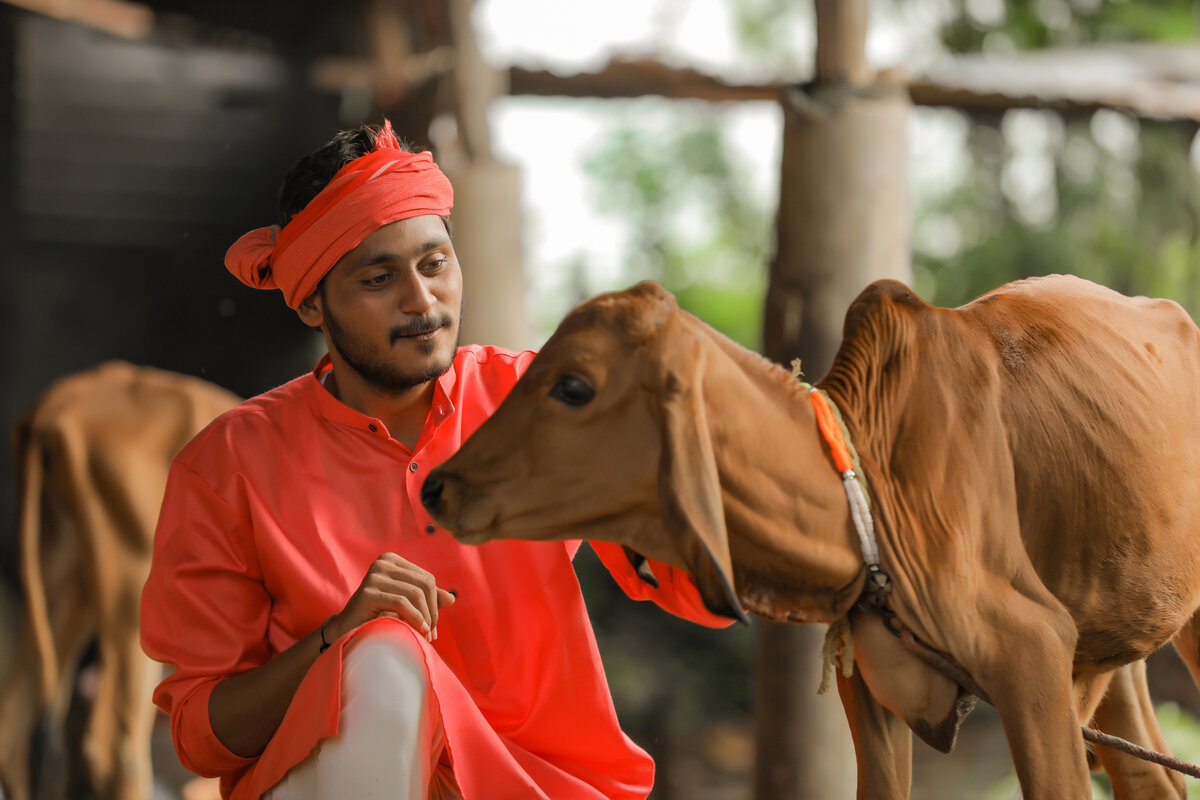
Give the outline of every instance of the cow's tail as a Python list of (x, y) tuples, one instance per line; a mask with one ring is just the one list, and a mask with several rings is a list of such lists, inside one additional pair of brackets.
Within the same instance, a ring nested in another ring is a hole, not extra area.
[(32, 425), (27, 423), (17, 435), (18, 458), (21, 462), (23, 479), (19, 525), (20, 571), (24, 593), (26, 621), (34, 645), (38, 686), (38, 714), (30, 748), (30, 773), (34, 798), (42, 800), (65, 797), (67, 762), (64, 727), (55, 710), (56, 696), (60, 670), (49, 615), (47, 593), (41, 562), (41, 521), (46, 464), (45, 444), (34, 431)]

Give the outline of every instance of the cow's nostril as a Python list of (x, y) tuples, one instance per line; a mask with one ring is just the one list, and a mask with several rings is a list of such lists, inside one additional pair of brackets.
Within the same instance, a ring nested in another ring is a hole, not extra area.
[(426, 509), (432, 512), (440, 501), (444, 486), (443, 481), (431, 475), (424, 483), (421, 490), (420, 497), (422, 503)]

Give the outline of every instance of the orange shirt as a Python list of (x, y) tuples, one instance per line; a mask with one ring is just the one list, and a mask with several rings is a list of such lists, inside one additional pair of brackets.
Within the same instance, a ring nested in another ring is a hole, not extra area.
[[(432, 572), (441, 587), (457, 591), (457, 602), (439, 613), (438, 638), (432, 645), (416, 634), (442, 714), (447, 744), (465, 800), (609, 800), (646, 797), (653, 783), (653, 761), (621, 732), (571, 560), (580, 543), (498, 541), (479, 546), (461, 545), (434, 525), (417, 498), (426, 473), (450, 455), (492, 413), (534, 356), (474, 346), (460, 348), (452, 369), (438, 380), (430, 413), (414, 451), (390, 438), (384, 424), (339, 402), (320, 383), (330, 366), (327, 356), (313, 372), (250, 400), (218, 418), (181, 451), (172, 466), (154, 544), (153, 565), (141, 599), (142, 646), (151, 657), (175, 668), (155, 691), (154, 702), (170, 714), (175, 746), (184, 765), (201, 775), (220, 776), (224, 797), (257, 799), (338, 728), (342, 638), (310, 667), (281, 725), (261, 757), (239, 758), (216, 740), (208, 716), (209, 694), (222, 679), (262, 664), (339, 612), (379, 553), (391, 550)], [(594, 543), (602, 560), (631, 598), (653, 600), (673, 613), (713, 627), (730, 623), (706, 611), (688, 575), (656, 562), (657, 591), (638, 579), (618, 545)]]

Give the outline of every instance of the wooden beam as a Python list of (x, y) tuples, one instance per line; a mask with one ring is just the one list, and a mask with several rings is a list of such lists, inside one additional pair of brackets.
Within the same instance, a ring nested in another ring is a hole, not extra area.
[(451, 75), (454, 88), (455, 114), (458, 125), (460, 140), (468, 160), (491, 161), (493, 156), (488, 110), (494, 100), (508, 93), (507, 74), (486, 63), (478, 44), (472, 14), (475, 0), (447, 0), (456, 59)]
[(439, 46), (429, 51), (409, 56), (402, 63), (388, 67), (381, 66), (380, 62), (358, 58), (338, 57), (325, 57), (314, 61), (309, 69), (308, 79), (311, 86), (321, 91), (338, 92), (353, 88), (376, 91), (378, 97), (387, 97), (396, 102), (412, 90), (449, 71), (453, 66), (455, 58), (453, 48), (446, 46)]
[(75, 23), (128, 39), (140, 39), (148, 35), (154, 26), (155, 14), (149, 6), (126, 0), (0, 0), (13, 6), (61, 20)]
[(988, 91), (955, 86), (928, 80), (913, 80), (905, 84), (915, 106), (955, 108), (975, 117), (999, 116), (1011, 109), (1037, 109), (1054, 111), (1065, 117), (1087, 117), (1100, 110), (1111, 110), (1124, 112), (1134, 116), (1151, 119), (1200, 121), (1200, 98), (1174, 101), (1147, 87), (1144, 91), (1127, 93), (1097, 92), (1090, 96), (1049, 96), (1045, 93)]
[(599, 72), (563, 75), (552, 72), (513, 67), (508, 70), (510, 94), (517, 95), (616, 98), (632, 98), (648, 95), (716, 101), (779, 100), (781, 91), (789, 85), (782, 82), (757, 85), (731, 84), (692, 69), (670, 67), (653, 60), (619, 60), (610, 62)]
[[(1019, 108), (1052, 110), (1067, 116), (1090, 114), (1102, 109), (1123, 111), (1141, 117), (1169, 119), (1200, 120), (1200, 91), (1185, 85), (1188, 95), (1183, 97), (1177, 81), (1157, 91), (1154, 82), (1126, 91), (1099, 90), (1089, 93), (1076, 87), (1074, 91), (1055, 93), (1045, 86), (999, 91), (976, 86), (958, 86), (946, 80), (908, 79), (894, 72), (884, 72), (875, 77), (879, 82), (907, 88), (915, 106), (951, 107), (972, 115), (988, 116)], [(798, 85), (781, 81), (758, 84), (732, 84), (692, 69), (671, 67), (652, 60), (613, 61), (597, 72), (566, 75), (517, 67), (509, 69), (511, 95), (609, 98), (632, 98), (650, 95), (676, 99), (695, 99), (718, 102), (778, 101), (786, 90)]]

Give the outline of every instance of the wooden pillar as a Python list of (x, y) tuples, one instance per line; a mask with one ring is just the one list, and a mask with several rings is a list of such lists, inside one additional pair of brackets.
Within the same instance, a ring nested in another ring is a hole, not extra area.
[(908, 97), (901, 87), (879, 84), (860, 88), (815, 86), (789, 90), (785, 98), (781, 188), (775, 257), (771, 270), (765, 319), (764, 344), (767, 356), (785, 363), (800, 356), (808, 380), (820, 378), (830, 365), (840, 342), (845, 311), (850, 302), (872, 280), (886, 277), (911, 280), (906, 178)]
[(455, 252), (463, 269), (465, 306), (461, 342), (497, 345), (517, 350), (530, 347), (525, 302), (521, 200), (521, 175), (518, 167), (493, 161), (444, 168), (455, 190), (455, 204), (452, 213)]
[(495, 99), (508, 93), (506, 74), (487, 65), (478, 47), (471, 18), (472, 0), (450, 0), (449, 9), (456, 59), (451, 75), (458, 137), (451, 147), (439, 148), (439, 162), (454, 186), (455, 204), (452, 212), (455, 250), (463, 270), (466, 307), (462, 329), (462, 343), (494, 344), (514, 349), (530, 347), (525, 303), (525, 285), (523, 267), (521, 175), (518, 167), (498, 161), (493, 155), (487, 110)]
[[(864, 55), (868, 0), (816, 0), (818, 39), (816, 79), (811, 85), (789, 89), (783, 98), (784, 126), (776, 252), (771, 271), (764, 324), (764, 354), (782, 364), (799, 357), (807, 380), (818, 380), (830, 366), (840, 341), (845, 309), (864, 286), (880, 276), (910, 280), (906, 171), (908, 96), (901, 88), (873, 83)], [(853, 748), (845, 718), (834, 691), (818, 697), (824, 626), (802, 626), (764, 622), (758, 625), (756, 690), (757, 752), (754, 796), (760, 800), (823, 800), (854, 797), (856, 782)]]

